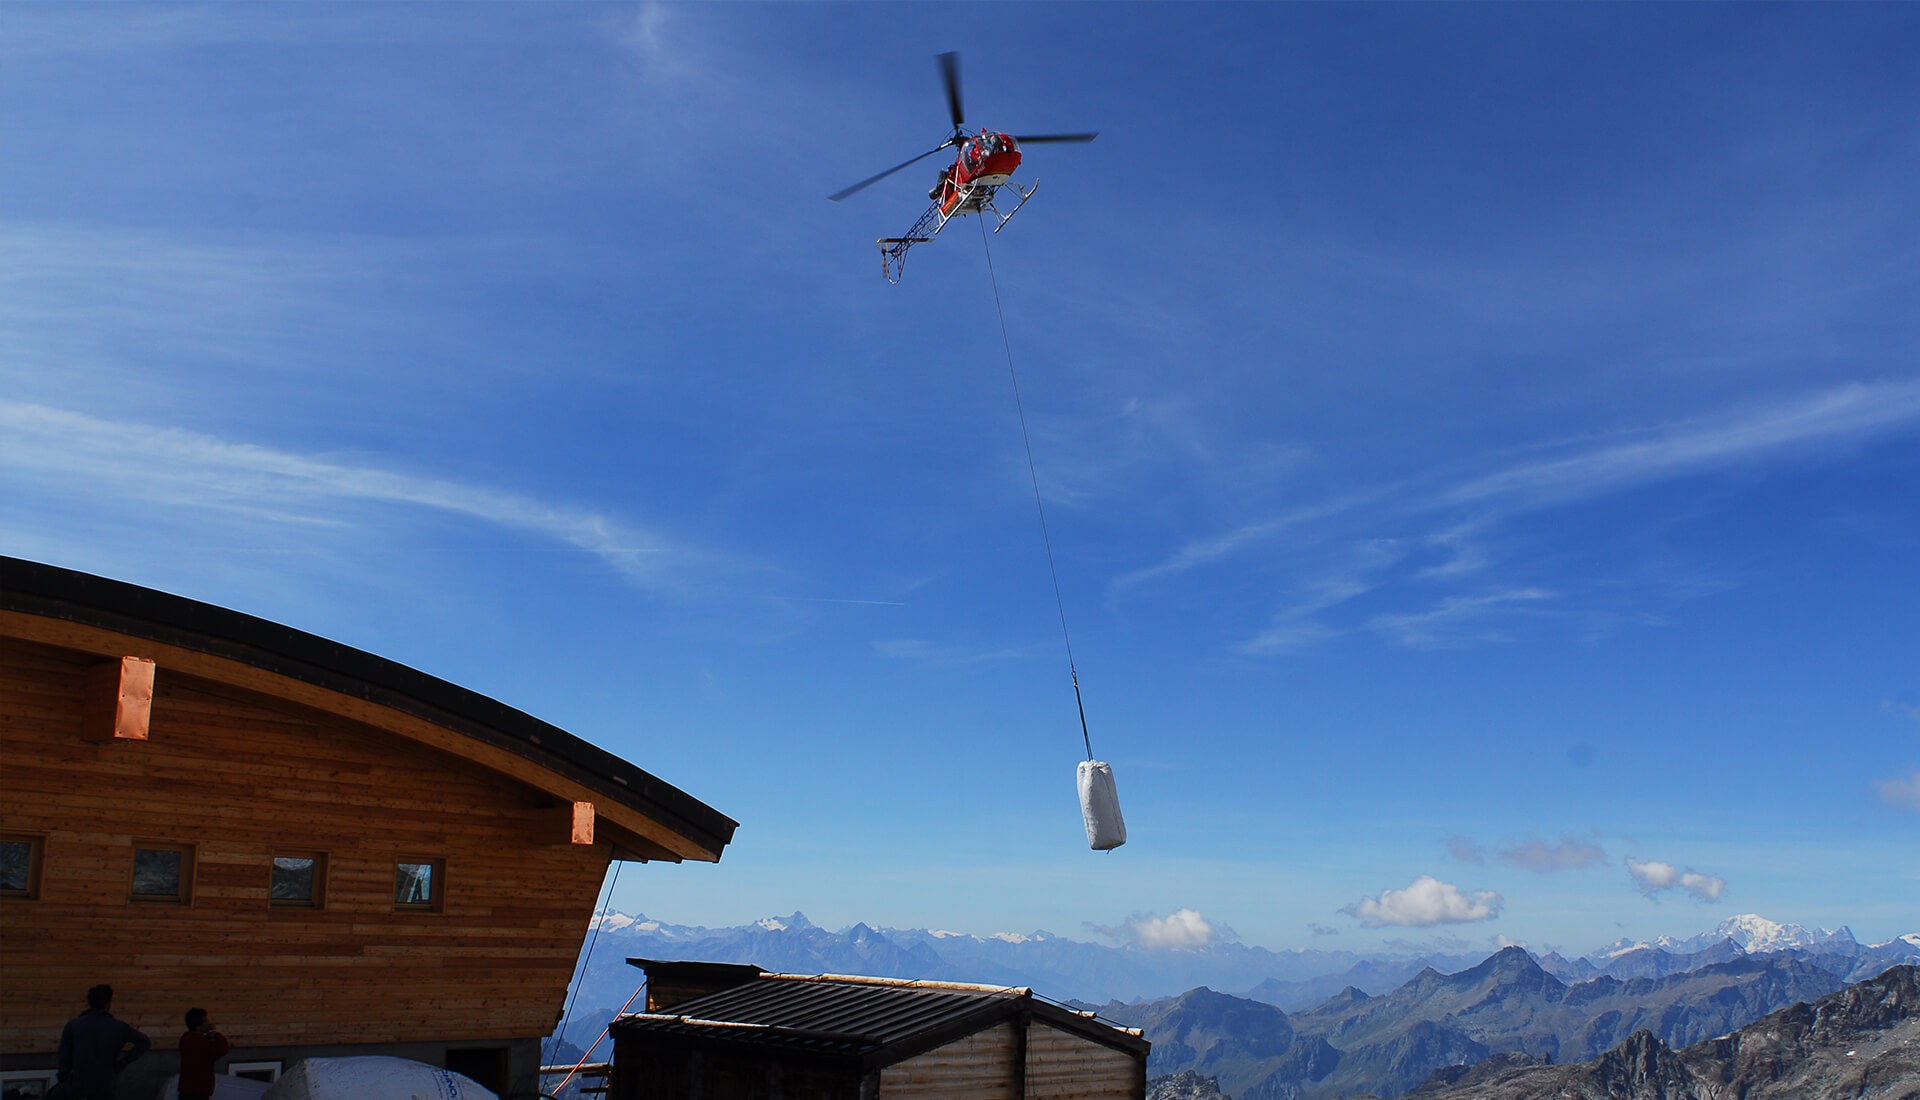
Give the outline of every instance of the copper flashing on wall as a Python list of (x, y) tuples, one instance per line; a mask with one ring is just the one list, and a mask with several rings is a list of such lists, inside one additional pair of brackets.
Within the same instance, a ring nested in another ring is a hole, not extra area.
[(155, 663), (149, 659), (128, 656), (93, 667), (87, 674), (83, 712), (84, 738), (92, 743), (143, 742), (148, 739), (155, 680)]

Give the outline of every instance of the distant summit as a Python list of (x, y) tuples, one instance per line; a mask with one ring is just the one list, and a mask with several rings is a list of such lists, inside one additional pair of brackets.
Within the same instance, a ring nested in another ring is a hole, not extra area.
[(1588, 954), (1585, 959), (1603, 971), (1610, 961), (1634, 952), (1660, 951), (1675, 955), (1688, 955), (1706, 951), (1723, 942), (1730, 942), (1742, 952), (1749, 954), (1769, 954), (1792, 950), (1814, 950), (1853, 954), (1860, 946), (1849, 928), (1844, 926), (1836, 930), (1807, 928), (1797, 924), (1780, 924), (1755, 914), (1743, 914), (1728, 919), (1711, 931), (1685, 939), (1663, 936), (1651, 941), (1622, 940)]

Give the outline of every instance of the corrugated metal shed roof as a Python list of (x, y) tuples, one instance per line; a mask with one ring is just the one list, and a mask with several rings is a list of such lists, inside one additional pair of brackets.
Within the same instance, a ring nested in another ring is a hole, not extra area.
[(1029, 989), (828, 975), (810, 976), (768, 974), (728, 989), (676, 1005), (668, 1012), (623, 1017), (613, 1025), (621, 1034), (721, 1044), (746, 1044), (812, 1056), (859, 1060), (870, 1065), (888, 1064), (1025, 1013), (1098, 1042), (1144, 1055), (1148, 1045), (1139, 1035), (1035, 999)]

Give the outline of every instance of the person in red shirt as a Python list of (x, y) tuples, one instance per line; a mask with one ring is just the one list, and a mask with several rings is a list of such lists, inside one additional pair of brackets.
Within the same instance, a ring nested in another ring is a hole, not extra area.
[(207, 1011), (201, 1008), (192, 1008), (185, 1015), (186, 1030), (179, 1039), (180, 1071), (178, 1089), (179, 1100), (211, 1100), (215, 1090), (215, 1062), (230, 1052), (230, 1042), (209, 1021)]

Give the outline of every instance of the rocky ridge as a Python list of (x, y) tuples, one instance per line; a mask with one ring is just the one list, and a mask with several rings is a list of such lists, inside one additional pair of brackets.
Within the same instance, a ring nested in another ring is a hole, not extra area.
[(1920, 967), (1905, 964), (1810, 1003), (1794, 1004), (1728, 1034), (1675, 1050), (1644, 1029), (1591, 1062), (1551, 1067), (1521, 1054), (1490, 1059), (1473, 1066), (1445, 1070), (1407, 1096), (1411, 1100), (1517, 1100), (1545, 1096), (1574, 1100), (1829, 1100), (1877, 1098), (1908, 1100), (1920, 1099)]

